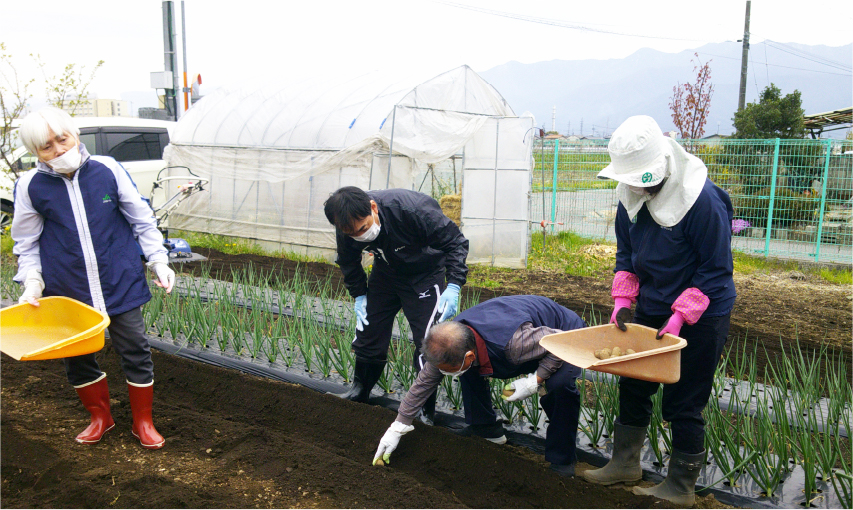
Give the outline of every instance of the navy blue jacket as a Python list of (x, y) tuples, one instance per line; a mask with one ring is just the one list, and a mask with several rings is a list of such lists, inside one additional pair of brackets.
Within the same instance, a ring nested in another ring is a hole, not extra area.
[(671, 305), (686, 288), (696, 287), (709, 298), (710, 304), (703, 316), (722, 316), (731, 312), (736, 295), (733, 279), (733, 265), (731, 249), (731, 226), (733, 211), (729, 195), (708, 178), (697, 200), (681, 221), (673, 227), (663, 227), (655, 222), (644, 204), (633, 222), (621, 202), (618, 207), (615, 227), (617, 239), (617, 247), (615, 271), (627, 271), (638, 275), (640, 286), (636, 313), (652, 316), (671, 315)]
[(112, 158), (101, 156), (89, 157), (81, 143), (85, 161), (71, 179), (58, 174), (42, 163), (19, 179), (15, 188), (15, 214), (11, 233), (16, 243), (14, 253), (19, 256), (19, 271), (14, 280), (23, 282), (30, 269), (40, 270), (45, 284), (43, 296), (66, 296), (88, 304), (111, 315), (116, 315), (140, 306), (150, 299), (144, 264), (140, 258), (140, 246), (150, 261), (168, 262), (168, 257), (152, 211), (146, 200), (141, 196), (124, 168)]
[(496, 346), (502, 354), (505, 347), (516, 331), (523, 323), (530, 322), (535, 327), (547, 327), (558, 330), (567, 331), (586, 327), (585, 322), (574, 312), (545, 297), (532, 295), (518, 295), (516, 296), (505, 296), (488, 300), (457, 315), (453, 320), (467, 325), (477, 331), (486, 343)]

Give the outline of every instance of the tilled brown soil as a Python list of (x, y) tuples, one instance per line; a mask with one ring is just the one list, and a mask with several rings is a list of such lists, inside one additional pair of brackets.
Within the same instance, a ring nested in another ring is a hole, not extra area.
[[(116, 427), (96, 446), (77, 445), (72, 439), (89, 421), (58, 361), (16, 362), (2, 355), (2, 503), (4, 508), (209, 508), (338, 507), (391, 508), (669, 508), (666, 503), (634, 495), (624, 488), (606, 488), (586, 483), (581, 478), (564, 479), (547, 470), (543, 457), (515, 447), (494, 445), (478, 438), (462, 438), (440, 428), (415, 424), (416, 430), (404, 437), (389, 466), (382, 468), (369, 465), (379, 439), (395, 415), (385, 408), (351, 403), (298, 386), (267, 380), (155, 352), (155, 424), (168, 442), (162, 450), (144, 451), (130, 433), (131, 416), (125, 384), (115, 354), (108, 344), (99, 357), (109, 381)], [(722, 507), (710, 496), (699, 500), (702, 507)]]

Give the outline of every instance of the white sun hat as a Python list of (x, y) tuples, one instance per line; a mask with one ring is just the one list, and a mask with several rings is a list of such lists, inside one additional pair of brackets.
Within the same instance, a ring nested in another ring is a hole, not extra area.
[(640, 187), (650, 187), (659, 184), (667, 175), (667, 160), (671, 155), (670, 145), (656, 122), (650, 116), (640, 115), (630, 117), (615, 130), (609, 142), (608, 149), (611, 159), (611, 164), (606, 167), (598, 174), (598, 178), (605, 179), (612, 179), (631, 186)]

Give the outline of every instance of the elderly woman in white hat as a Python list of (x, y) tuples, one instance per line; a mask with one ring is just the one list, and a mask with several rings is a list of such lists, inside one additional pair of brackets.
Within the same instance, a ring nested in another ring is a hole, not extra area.
[[(159, 286), (170, 292), (176, 276), (168, 266), (168, 255), (150, 205), (140, 194), (126, 170), (111, 157), (90, 155), (79, 139), (79, 130), (66, 112), (50, 106), (28, 115), (21, 126), (20, 136), (23, 143), (39, 160), (37, 167), (24, 174), (15, 185), (14, 216), (11, 231), (15, 244), (13, 251), (18, 258), (18, 271), (14, 279), (25, 286), (20, 301), (37, 307), (41, 296), (66, 296), (85, 303), (107, 313), (111, 322), (108, 328), (113, 349), (119, 354), (127, 382), (133, 421), (131, 431), (146, 449), (160, 449), (165, 442), (152, 423), (153, 365), (140, 307), (151, 298), (140, 253), (144, 254)], [(114, 426), (106, 377), (99, 367), (94, 354), (64, 358), (67, 377), (91, 416), (90, 425), (75, 438), (80, 444), (95, 444)]]
[[(614, 133), (608, 146), (612, 162), (598, 176), (619, 181), (616, 190), (619, 201), (615, 227), (617, 238), (616, 266), (612, 290), (615, 305), (611, 320), (623, 331), (627, 330), (624, 322), (633, 322), (658, 329), (658, 339), (667, 333), (685, 338), (688, 344), (681, 354), (681, 377), (678, 383), (663, 386), (663, 418), (672, 424), (672, 450), (666, 481), (650, 489), (634, 488), (634, 493), (652, 495), (682, 506), (694, 504), (694, 488), (704, 461), (704, 421), (701, 414), (710, 395), (714, 373), (728, 334), (730, 315), (736, 295), (732, 276), (731, 229), (733, 210), (728, 194), (707, 178), (707, 168), (699, 159), (689, 154), (674, 140), (664, 135), (654, 120), (646, 115), (628, 118)], [(606, 485), (639, 481), (642, 476), (639, 460), (652, 410), (651, 396), (657, 392), (660, 384), (623, 377), (620, 381), (620, 410), (614, 433), (614, 452), (610, 461), (604, 468), (586, 471), (583, 476), (589, 481)], [(631, 307), (634, 302), (636, 306), (632, 321)]]

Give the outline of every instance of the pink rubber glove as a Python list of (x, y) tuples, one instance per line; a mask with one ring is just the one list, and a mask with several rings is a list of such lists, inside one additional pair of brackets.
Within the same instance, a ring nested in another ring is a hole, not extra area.
[(685, 322), (685, 318), (680, 312), (676, 311), (664, 324), (657, 332), (656, 339), (660, 340), (664, 334), (670, 334), (674, 336), (679, 336), (681, 328)]
[(639, 278), (634, 274), (627, 271), (619, 271), (615, 274), (612, 286), (611, 295), (614, 300), (614, 309), (609, 323), (615, 324), (623, 332), (627, 331), (625, 323), (632, 320), (631, 306), (636, 300), (639, 293)]
[(611, 324), (616, 324), (619, 329), (624, 332), (627, 331), (627, 328), (624, 323), (630, 321), (632, 317), (631, 310), (632, 301), (628, 298), (622, 297), (616, 297), (614, 300), (614, 309), (610, 321)]

